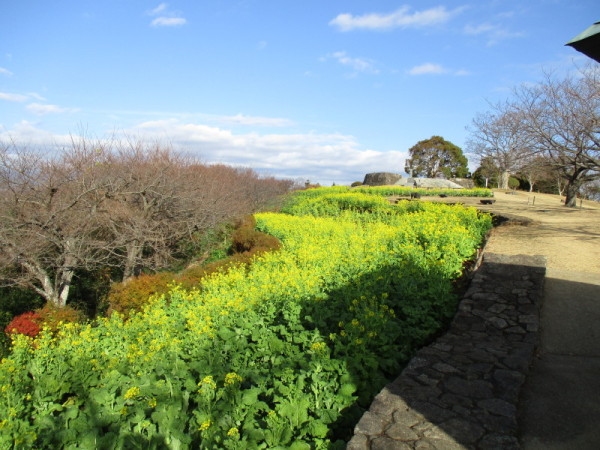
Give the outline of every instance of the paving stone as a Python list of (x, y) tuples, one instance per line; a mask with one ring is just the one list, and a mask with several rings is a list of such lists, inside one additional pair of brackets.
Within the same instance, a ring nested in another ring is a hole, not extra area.
[(369, 440), (367, 436), (360, 434), (355, 434), (349, 442), (347, 443), (346, 450), (369, 450)]
[(407, 427), (412, 427), (421, 422), (425, 420), (424, 416), (422, 414), (413, 412), (414, 411), (409, 411), (397, 410), (393, 415), (393, 419), (394, 423)]
[(411, 428), (401, 424), (393, 423), (385, 430), (385, 435), (393, 439), (400, 441), (415, 441), (419, 439), (419, 435), (413, 430)]
[(445, 386), (450, 392), (472, 398), (488, 398), (492, 397), (492, 385), (486, 381), (476, 380), (467, 380), (457, 377), (451, 377), (445, 384)]
[(445, 374), (449, 373), (453, 373), (460, 372), (455, 367), (449, 364), (445, 363), (437, 363), (432, 366), (432, 368), (439, 372), (441, 372)]
[(445, 420), (449, 419), (455, 415), (449, 407), (444, 408), (434, 404), (430, 402), (415, 402), (413, 406), (414, 409), (424, 416), (424, 418), (434, 423), (438, 423)]
[(430, 386), (435, 386), (438, 384), (439, 380), (430, 377), (425, 374), (421, 374), (416, 377), (416, 379), (422, 383), (422, 384)]
[(517, 424), (516, 417), (508, 417), (490, 414), (484, 411), (477, 415), (479, 423), (483, 425), (486, 430), (494, 432), (503, 434), (507, 434), (516, 433), (517, 428)]
[(474, 404), (474, 400), (470, 398), (463, 396), (447, 392), (441, 396), (441, 400), (445, 403), (451, 406), (457, 405), (461, 406), (465, 408), (472, 408)]
[(478, 448), (482, 450), (517, 450), (521, 448), (518, 440), (516, 437), (512, 436), (493, 434), (489, 434), (484, 437), (478, 444)]
[(382, 390), (379, 394), (375, 397), (374, 402), (376, 402), (388, 405), (393, 405), (396, 410), (408, 411), (410, 407), (406, 403), (402, 398), (392, 391), (386, 386)]
[(408, 444), (403, 442), (397, 441), (386, 436), (382, 436), (374, 439), (371, 443), (371, 450), (412, 450), (412, 446)]
[(431, 438), (427, 438), (420, 441), (415, 445), (415, 449), (422, 450), (464, 450), (468, 448), (452, 440), (448, 440)]
[(359, 434), (370, 435), (378, 435), (382, 433), (384, 429), (385, 424), (381, 416), (379, 416), (367, 410), (363, 415), (358, 423), (355, 427), (355, 433)]
[(510, 333), (522, 334), (526, 334), (526, 330), (523, 327), (519, 326), (514, 326), (506, 329), (505, 332)]
[(397, 409), (397, 405), (392, 402), (385, 402), (380, 399), (376, 398), (371, 404), (369, 411), (379, 416), (392, 416)]
[(472, 444), (479, 440), (485, 434), (485, 429), (472, 421), (458, 418), (453, 418), (441, 424), (441, 425), (447, 432), (450, 435), (458, 442), (462, 444)]
[(508, 417), (515, 417), (516, 413), (516, 409), (515, 405), (504, 400), (496, 398), (491, 398), (482, 400), (477, 403), (478, 406), (493, 414)]

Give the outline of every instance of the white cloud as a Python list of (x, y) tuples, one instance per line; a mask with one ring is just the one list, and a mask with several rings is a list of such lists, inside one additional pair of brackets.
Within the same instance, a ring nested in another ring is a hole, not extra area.
[(372, 13), (356, 16), (348, 13), (340, 14), (329, 22), (329, 25), (337, 27), (341, 31), (349, 31), (357, 29), (378, 30), (383, 31), (398, 28), (422, 27), (434, 25), (446, 22), (454, 15), (460, 12), (460, 8), (453, 11), (448, 11), (444, 6), (440, 6), (421, 11), (410, 12), (410, 6), (404, 6), (399, 9), (389, 14)]
[(452, 70), (445, 67), (441, 65), (432, 63), (425, 63), (420, 65), (419, 65), (412, 68), (407, 72), (411, 75), (435, 75), (448, 74), (458, 76), (462, 76), (471, 75), (468, 71), (463, 69), (457, 70)]
[(329, 58), (335, 59), (339, 63), (346, 66), (350, 67), (357, 72), (372, 73), (379, 73), (379, 69), (376, 69), (373, 61), (365, 58), (352, 57), (348, 55), (345, 51), (339, 51), (328, 55), (321, 60), (325, 61)]
[(26, 96), (34, 98), (40, 101), (46, 101), (46, 98), (34, 92), (30, 92), (26, 94), (28, 95)]
[(179, 26), (183, 25), (188, 22), (185, 18), (177, 17), (159, 17), (155, 19), (151, 22), (152, 27), (153, 26)]
[(28, 96), (20, 94), (15, 94), (0, 92), (0, 100), (4, 100), (14, 102), (22, 102), (27, 100)]
[(152, 141), (164, 141), (172, 143), (178, 149), (193, 154), (210, 163), (217, 162), (239, 166), (246, 166), (261, 171), (284, 177), (297, 178), (307, 178), (314, 182), (346, 184), (362, 179), (365, 173), (388, 170), (400, 172), (407, 152), (362, 149), (354, 137), (337, 133), (329, 134), (308, 133), (304, 134), (262, 134), (254, 133), (236, 134), (229, 130), (196, 123), (185, 123), (175, 119), (144, 122), (125, 132)]
[(18, 123), (10, 130), (0, 127), (0, 141), (9, 142), (13, 142), (20, 145), (37, 145), (47, 147), (60, 147), (68, 145), (71, 143), (71, 136), (55, 134), (39, 128), (33, 123), (24, 120)]
[[(355, 137), (337, 133), (322, 134), (316, 133), (283, 134), (235, 133), (230, 130), (201, 123), (190, 123), (175, 118), (143, 122), (122, 132), (122, 139), (133, 137), (143, 141), (164, 143), (178, 150), (197, 157), (207, 163), (222, 163), (240, 167), (250, 167), (260, 172), (284, 178), (310, 180), (324, 185), (337, 184), (349, 184), (354, 181), (362, 181), (366, 173), (382, 171), (402, 172), (407, 152), (398, 150), (382, 151), (362, 148)], [(4, 131), (0, 127), (0, 140), (9, 139), (19, 144), (46, 146), (50, 148), (58, 148), (70, 145), (72, 135), (56, 135), (41, 129), (34, 123), (23, 121), (10, 130)]]
[(151, 10), (147, 11), (147, 14), (153, 16), (159, 16), (151, 21), (151, 26), (158, 27), (166, 27), (181, 26), (187, 23), (187, 20), (183, 17), (181, 17), (181, 13), (178, 11), (170, 11), (167, 3), (160, 3), (157, 7)]
[(229, 124), (264, 127), (284, 127), (293, 125), (293, 122), (287, 119), (281, 118), (274, 118), (255, 116), (249, 116), (241, 114), (237, 114), (232, 116), (221, 116), (216, 120), (224, 124)]
[(167, 10), (168, 4), (166, 3), (160, 3), (157, 7), (147, 12), (150, 15), (158, 15), (163, 12)]
[(496, 27), (488, 23), (484, 23), (480, 24), (476, 25), (478, 26), (466, 25), (463, 31), (467, 34), (472, 35), (478, 35), (484, 33), (489, 33), (493, 31)]
[(407, 72), (411, 75), (437, 74), (445, 74), (449, 70), (438, 64), (426, 63), (412, 68)]
[(75, 112), (78, 110), (74, 108), (63, 108), (56, 105), (48, 104), (32, 103), (27, 105), (26, 109), (34, 114), (39, 115), (53, 114), (60, 113)]
[(0, 75), (11, 76), (13, 75), (13, 73), (7, 69), (2, 67), (0, 67)]
[(482, 23), (475, 26), (470, 25), (466, 25), (463, 30), (465, 34), (475, 36), (481, 36), (486, 41), (486, 45), (490, 46), (494, 45), (503, 40), (508, 39), (523, 37), (525, 34), (521, 32), (512, 32), (498, 25), (487, 23)]

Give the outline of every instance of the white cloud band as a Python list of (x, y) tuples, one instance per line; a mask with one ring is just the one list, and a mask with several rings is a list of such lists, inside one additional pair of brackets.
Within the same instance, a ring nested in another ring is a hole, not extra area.
[(434, 25), (446, 22), (460, 10), (449, 11), (443, 6), (436, 7), (421, 11), (410, 12), (410, 6), (404, 6), (390, 14), (371, 13), (355, 16), (348, 13), (340, 14), (330, 21), (329, 24), (344, 32), (358, 29), (386, 31), (396, 28), (422, 27)]

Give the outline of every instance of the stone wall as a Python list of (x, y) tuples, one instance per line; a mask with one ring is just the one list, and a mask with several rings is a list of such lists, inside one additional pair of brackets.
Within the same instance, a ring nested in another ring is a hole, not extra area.
[(418, 351), (398, 378), (384, 388), (375, 398), (370, 408), (356, 426), (354, 435), (346, 449), (518, 449), (517, 428), (517, 406), (520, 391), (528, 372), (538, 338), (539, 314), (545, 271), (545, 259), (540, 257), (485, 254), (482, 264), (475, 273), (447, 333), (428, 346)]
[(402, 179), (401, 175), (393, 173), (381, 172), (377, 172), (375, 173), (370, 173), (366, 174), (363, 183), (364, 185), (373, 186), (393, 185)]

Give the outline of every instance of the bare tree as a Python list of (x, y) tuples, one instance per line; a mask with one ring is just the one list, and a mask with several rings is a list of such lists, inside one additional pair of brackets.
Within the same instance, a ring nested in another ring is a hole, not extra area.
[(103, 232), (97, 219), (99, 206), (102, 201), (99, 191), (102, 181), (94, 175), (94, 167), (104, 156), (103, 150), (91, 148), (73, 140), (73, 146), (59, 156), (51, 157), (10, 144), (3, 144), (0, 148), (0, 277), (5, 285), (20, 286), (33, 289), (50, 302), (62, 308), (66, 303), (76, 270), (96, 266), (103, 262)]
[(529, 183), (529, 191), (533, 193), (535, 184), (543, 180), (548, 180), (553, 178), (553, 173), (551, 161), (545, 156), (535, 153), (525, 159), (523, 165), (518, 171), (518, 175), (524, 178)]
[(553, 167), (566, 182), (566, 193), (565, 206), (576, 207), (576, 199), (581, 186), (600, 177), (600, 66), (594, 65), (580, 70), (578, 74), (559, 79), (547, 73), (543, 82), (537, 85), (522, 86), (516, 90), (514, 108), (516, 112), (524, 117), (525, 131), (533, 143), (537, 151), (546, 155), (550, 158)]
[(208, 165), (177, 153), (164, 146), (131, 141), (117, 145), (110, 156), (110, 161), (103, 168), (110, 183), (105, 194), (107, 198), (104, 204), (104, 222), (112, 237), (112, 244), (108, 246), (117, 265), (122, 268), (124, 280), (139, 274), (142, 270), (154, 271), (166, 268), (176, 257), (178, 247), (182, 241), (193, 242), (207, 231), (224, 222), (255, 211), (269, 200), (285, 192), (290, 182), (263, 179), (251, 169), (240, 169), (218, 164)]
[(181, 255), (182, 242), (193, 242), (209, 230), (224, 222), (252, 212), (289, 188), (291, 183), (262, 177), (248, 169), (238, 169), (222, 165), (207, 165), (177, 153), (161, 145), (130, 141), (107, 140), (94, 142), (83, 138), (73, 140), (73, 145), (56, 155), (43, 154), (25, 150), (11, 143), (0, 148), (0, 277), (3, 285), (18, 285), (33, 289), (58, 307), (65, 306), (76, 271), (103, 267), (118, 267), (125, 280), (145, 270), (154, 271), (166, 268)]
[(499, 188), (508, 190), (510, 176), (515, 174), (524, 166), (526, 159), (532, 152), (532, 146), (529, 136), (524, 131), (523, 117), (519, 112), (515, 111), (510, 103), (499, 103), (492, 106), (492, 111), (478, 114), (473, 120), (470, 128), (471, 135), (467, 143), (469, 152), (477, 156), (480, 162), (485, 159), (500, 171)]
[(103, 206), (103, 223), (110, 232), (112, 243), (110, 250), (114, 261), (123, 271), (123, 280), (139, 274), (143, 270), (155, 271), (167, 267), (173, 260), (178, 243), (183, 239), (194, 239), (195, 235), (215, 226), (227, 218), (231, 210), (232, 190), (226, 186), (227, 180), (219, 177), (205, 166), (190, 158), (185, 157), (157, 144), (150, 145), (139, 142), (127, 142), (118, 144), (111, 154), (109, 162), (102, 168), (110, 181), (105, 193), (106, 200)]

